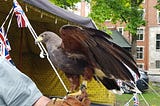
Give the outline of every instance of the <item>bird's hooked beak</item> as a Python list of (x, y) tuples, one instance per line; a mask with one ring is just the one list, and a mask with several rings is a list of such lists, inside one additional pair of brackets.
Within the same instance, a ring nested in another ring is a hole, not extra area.
[(35, 44), (37, 44), (43, 40), (44, 39), (40, 36), (35, 39)]

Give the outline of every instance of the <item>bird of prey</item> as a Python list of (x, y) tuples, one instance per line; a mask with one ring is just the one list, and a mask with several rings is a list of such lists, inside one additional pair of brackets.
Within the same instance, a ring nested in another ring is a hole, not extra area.
[(131, 55), (125, 50), (116, 44), (111, 41), (111, 36), (104, 32), (99, 30), (86, 27), (83, 27), (71, 25), (65, 25), (61, 27), (59, 31), (59, 35), (49, 31), (46, 31), (40, 34), (36, 40), (36, 42), (40, 42), (40, 41), (46, 44), (46, 47), (48, 51), (49, 56), (52, 62), (56, 67), (58, 69), (62, 70), (65, 74), (69, 80), (71, 84), (70, 90), (72, 91), (78, 88), (80, 84), (79, 78), (80, 80), (80, 75), (84, 76), (82, 80), (89, 81), (93, 78), (97, 79), (96, 80), (101, 82), (107, 89), (111, 90), (113, 89), (120, 90), (120, 88), (117, 84), (116, 79), (120, 79), (124, 81), (134, 81), (134, 79), (130, 71), (129, 72), (130, 69), (134, 71), (137, 75), (138, 76), (140, 76), (135, 62)]

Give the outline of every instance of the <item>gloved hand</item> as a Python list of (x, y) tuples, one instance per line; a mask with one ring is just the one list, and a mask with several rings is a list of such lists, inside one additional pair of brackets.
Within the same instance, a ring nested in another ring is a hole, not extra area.
[(73, 96), (66, 96), (65, 99), (56, 99), (51, 101), (46, 105), (49, 106), (90, 106), (90, 102), (91, 103), (86, 94), (86, 92), (82, 92), (82, 94), (81, 95)]

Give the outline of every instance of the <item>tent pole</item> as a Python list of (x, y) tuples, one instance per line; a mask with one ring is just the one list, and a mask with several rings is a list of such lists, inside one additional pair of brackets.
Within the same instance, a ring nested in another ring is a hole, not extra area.
[(23, 28), (21, 28), (20, 40), (19, 51), (19, 67), (21, 71), (22, 69), (22, 50), (23, 38)]

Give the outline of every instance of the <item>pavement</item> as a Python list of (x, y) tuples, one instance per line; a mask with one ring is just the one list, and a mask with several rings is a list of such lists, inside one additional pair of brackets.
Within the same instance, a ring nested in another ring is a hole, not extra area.
[(160, 83), (160, 74), (156, 74), (158, 75), (148, 75), (149, 77), (149, 81), (153, 82), (157, 82)]
[(149, 81), (154, 82), (160, 82), (160, 70), (149, 70), (151, 71), (148, 70), (147, 72), (149, 77)]

